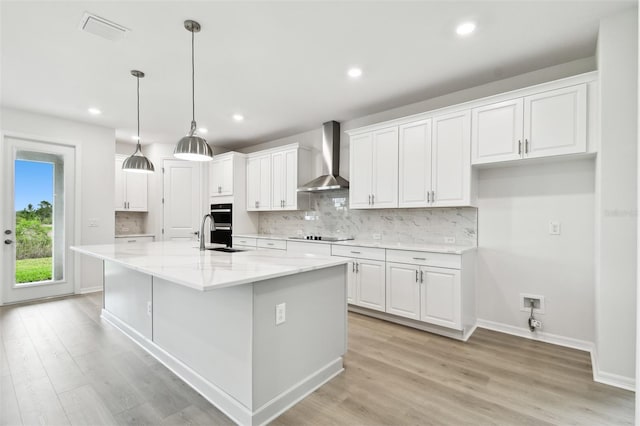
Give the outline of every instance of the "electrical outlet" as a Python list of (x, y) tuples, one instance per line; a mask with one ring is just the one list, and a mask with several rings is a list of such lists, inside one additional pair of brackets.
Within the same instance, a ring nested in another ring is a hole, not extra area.
[(124, 227), (120, 229), (124, 232), (127, 232), (131, 230), (127, 227)]
[(542, 328), (542, 323), (541, 321), (536, 319), (532, 319), (531, 321), (531, 325), (535, 328)]
[(297, 236), (301, 237), (305, 235), (304, 234), (303, 230), (299, 229), (296, 232)]
[(376, 233), (372, 234), (373, 241), (374, 240), (380, 240), (381, 238), (381, 234), (379, 233)]
[(561, 233), (561, 223), (558, 221), (550, 221), (549, 224), (549, 234), (552, 235), (560, 235)]
[(455, 244), (455, 237), (444, 237), (444, 242), (448, 244)]
[(98, 219), (96, 218), (92, 218), (88, 220), (88, 226), (91, 227), (98, 227)]
[(545, 300), (544, 296), (540, 295), (530, 294), (525, 294), (521, 293), (519, 299), (519, 305), (520, 311), (531, 313), (531, 300), (534, 304), (534, 308), (533, 312), (537, 314), (545, 314), (546, 310), (545, 305)]
[(276, 305), (275, 309), (276, 313), (275, 324), (279, 325), (285, 322), (286, 320), (286, 305), (285, 303), (281, 303), (277, 305)]
[(149, 301), (147, 303), (147, 314), (148, 316), (152, 316), (152, 303), (153, 302)]

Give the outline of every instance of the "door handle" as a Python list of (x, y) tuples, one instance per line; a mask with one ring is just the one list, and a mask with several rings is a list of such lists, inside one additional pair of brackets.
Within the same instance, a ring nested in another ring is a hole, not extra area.
[(4, 243), (7, 245), (9, 245), (13, 243), (13, 241), (9, 239), (5, 239), (7, 240), (4, 240)]

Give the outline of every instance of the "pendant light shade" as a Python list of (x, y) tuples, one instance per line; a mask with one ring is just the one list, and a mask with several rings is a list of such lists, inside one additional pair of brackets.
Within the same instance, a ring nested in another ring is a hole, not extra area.
[(180, 159), (192, 161), (209, 161), (213, 159), (213, 151), (204, 138), (197, 135), (197, 125), (195, 119), (195, 77), (194, 54), (194, 37), (195, 33), (200, 31), (200, 24), (192, 20), (188, 20), (184, 22), (184, 26), (191, 34), (191, 53), (192, 75), (192, 119), (189, 133), (179, 141), (174, 151), (174, 156)]
[(140, 142), (140, 97), (139, 82), (145, 75), (142, 71), (132, 70), (131, 73), (136, 78), (137, 84), (137, 143), (135, 152), (124, 160), (122, 167), (123, 170), (127, 172), (142, 173), (151, 173), (155, 171), (153, 164), (150, 160), (143, 155)]

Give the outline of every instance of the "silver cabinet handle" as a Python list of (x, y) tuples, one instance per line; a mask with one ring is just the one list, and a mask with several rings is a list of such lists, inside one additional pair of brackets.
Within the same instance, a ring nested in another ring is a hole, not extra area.
[(525, 139), (525, 153), (528, 153), (529, 151), (529, 143), (528, 139)]
[(368, 205), (371, 205), (371, 194), (369, 194), (368, 199)]
[(431, 191), (431, 201), (433, 204), (436, 200), (435, 199), (435, 191)]
[(375, 204), (375, 196), (373, 193), (371, 196), (372, 203), (371, 201), (372, 206), (373, 205)]
[(275, 244), (273, 243), (267, 243), (267, 245), (272, 246)]
[(357, 251), (350, 251), (350, 253), (355, 254), (361, 254), (361, 252)]
[(128, 243), (134, 243), (137, 241), (135, 240), (127, 240)]
[(218, 186), (218, 193), (221, 193), (221, 186)]
[(355, 266), (356, 262), (352, 262), (352, 273), (355, 273)]
[(420, 282), (423, 283), (424, 281), (424, 271), (422, 270), (420, 270)]
[(416, 270), (415, 272), (416, 274), (416, 276), (415, 279), (417, 283), (419, 281), (418, 274), (418, 270)]
[(522, 141), (520, 140), (518, 140), (518, 155), (521, 155), (522, 153)]
[(413, 257), (414, 260), (417, 260), (426, 261), (426, 258), (417, 257)]
[(359, 273), (359, 265), (356, 261), (356, 273)]
[(427, 201), (429, 204), (430, 200), (430, 191), (427, 191)]

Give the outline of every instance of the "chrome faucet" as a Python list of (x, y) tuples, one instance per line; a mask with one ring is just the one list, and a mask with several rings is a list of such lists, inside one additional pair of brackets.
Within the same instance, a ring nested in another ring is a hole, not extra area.
[(215, 231), (216, 229), (215, 221), (212, 215), (210, 214), (206, 214), (203, 218), (201, 223), (200, 232), (200, 243), (199, 247), (200, 251), (204, 251), (205, 249), (205, 240), (204, 229), (207, 218), (211, 219), (210, 231)]

